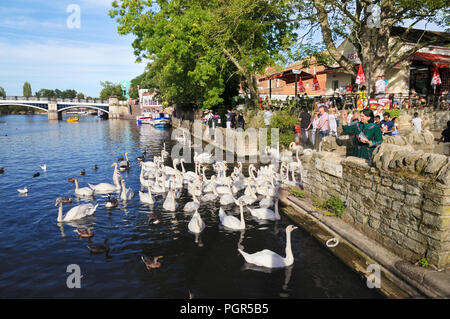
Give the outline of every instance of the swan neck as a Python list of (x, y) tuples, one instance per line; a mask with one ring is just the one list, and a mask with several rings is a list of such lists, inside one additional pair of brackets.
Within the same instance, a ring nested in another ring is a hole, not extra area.
[(64, 221), (63, 220), (62, 215), (63, 208), (62, 207), (62, 202), (59, 203), (58, 214), (57, 221), (60, 222)]
[(241, 228), (245, 228), (245, 221), (243, 211), (243, 206), (241, 203), (240, 208), (240, 222)]
[(290, 264), (293, 259), (293, 255), (291, 245), (291, 231), (286, 231), (286, 246), (285, 253), (286, 251), (286, 256), (285, 260)]

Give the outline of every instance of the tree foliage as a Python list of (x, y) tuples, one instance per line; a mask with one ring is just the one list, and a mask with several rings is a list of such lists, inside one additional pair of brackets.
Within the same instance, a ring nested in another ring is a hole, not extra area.
[(295, 37), (294, 29), (295, 23), (289, 20), (289, 15), (293, 9), (291, 1), (243, 0), (178, 0), (153, 2), (141, 0), (119, 0), (112, 3), (111, 17), (116, 17), (120, 34), (133, 34), (137, 37), (133, 43), (134, 51), (138, 61), (144, 58), (151, 60), (147, 69), (147, 81), (150, 86), (156, 88), (168, 102), (199, 107), (211, 107), (224, 103), (227, 97), (231, 102), (230, 92), (237, 91), (231, 87), (239, 82), (251, 98), (247, 101), (249, 105), (257, 103), (257, 84), (255, 75), (264, 71), (265, 67), (284, 58), (283, 53)]
[(113, 83), (108, 81), (104, 81), (106, 82), (100, 82), (101, 86), (103, 87), (100, 93), (100, 99), (106, 100), (113, 96), (118, 98), (120, 100), (125, 100), (127, 99), (123, 96), (123, 92), (121, 87), (120, 84)]
[[(370, 62), (372, 66), (371, 83), (374, 84), (376, 76), (385, 72), (406, 59), (418, 50), (426, 46), (442, 41), (445, 35), (433, 34), (421, 35), (416, 43), (407, 48), (404, 44), (413, 31), (418, 22), (433, 23), (448, 28), (450, 9), (448, 0), (426, 0), (418, 2), (413, 0), (379, 0), (373, 1), (361, 0), (303, 0), (298, 2), (298, 9), (299, 18), (304, 29), (308, 30), (304, 35), (310, 35), (321, 32), (323, 41), (323, 45), (331, 59), (336, 62), (350, 74), (356, 77), (358, 64), (356, 65), (338, 49), (338, 45), (344, 40), (350, 41), (358, 54), (364, 69), (367, 70)], [(378, 28), (372, 28), (373, 20), (373, 11), (370, 5), (374, 4), (378, 5), (380, 9)], [(390, 41), (393, 36), (393, 27), (407, 25), (403, 33), (397, 37), (397, 41)]]
[(23, 95), (24, 97), (28, 97), (32, 96), (32, 92), (31, 85), (29, 82), (25, 82), (23, 86)]
[(6, 97), (6, 93), (3, 87), (0, 87), (0, 97)]

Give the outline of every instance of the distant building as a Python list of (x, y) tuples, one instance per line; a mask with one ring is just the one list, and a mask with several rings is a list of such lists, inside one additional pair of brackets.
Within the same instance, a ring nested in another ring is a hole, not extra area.
[[(387, 95), (392, 93), (398, 96), (409, 96), (412, 89), (423, 95), (434, 94), (434, 88), (430, 85), (434, 68), (437, 67), (442, 83), (436, 87), (436, 94), (450, 92), (450, 33), (413, 29), (404, 37), (405, 29), (401, 27), (392, 27), (391, 32), (393, 44), (399, 36), (403, 36), (406, 43), (402, 45), (401, 52), (409, 49), (419, 42), (428, 40), (432, 37), (438, 39), (435, 45), (425, 47), (419, 50), (404, 61), (398, 64), (391, 69), (386, 71), (385, 77), (388, 82)], [(289, 70), (300, 70), (304, 72), (303, 84), (306, 92), (309, 96), (332, 96), (337, 88), (343, 94), (349, 87), (354, 85), (355, 79), (336, 64), (331, 67), (315, 65), (313, 58), (309, 67), (304, 68), (301, 61), (294, 63), (277, 73), (275, 68), (271, 67), (267, 68), (265, 74), (258, 77), (258, 87), (261, 98), (271, 95), (271, 99), (285, 99), (289, 97), (294, 97), (296, 83), (292, 79)], [(360, 60), (354, 47), (349, 41), (345, 41), (337, 48), (356, 65), (360, 64)], [(319, 91), (312, 89), (313, 80), (310, 75), (316, 75), (320, 87)], [(368, 66), (363, 66), (366, 77), (366, 88), (368, 75)], [(304, 93), (297, 92), (302, 96)]]

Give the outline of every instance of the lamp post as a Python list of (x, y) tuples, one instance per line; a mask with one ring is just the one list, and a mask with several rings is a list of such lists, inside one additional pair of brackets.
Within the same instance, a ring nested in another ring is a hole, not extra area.
[[(368, 96), (370, 102), (371, 87), (372, 65), (372, 56), (373, 58), (372, 49), (372, 45), (374, 34), (376, 31), (376, 29), (380, 28), (380, 18), (381, 10), (379, 6), (375, 4), (371, 4), (371, 5), (367, 7), (367, 14), (370, 14), (367, 21), (367, 28), (369, 29), (370, 35), (369, 52), (370, 50), (369, 67), (368, 92)], [(377, 36), (375, 39), (374, 48), (376, 52), (376, 44)]]

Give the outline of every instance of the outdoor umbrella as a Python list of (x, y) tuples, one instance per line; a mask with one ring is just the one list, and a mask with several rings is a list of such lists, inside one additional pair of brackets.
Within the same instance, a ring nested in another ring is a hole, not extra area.
[(433, 71), (434, 71), (431, 82), (431, 84), (434, 88), (434, 92), (436, 88), (436, 86), (441, 84), (441, 80), (438, 72), (438, 68), (436, 66)]
[(300, 76), (298, 83), (298, 91), (301, 92), (305, 92), (305, 88), (302, 81), (301, 77)]
[(314, 74), (313, 81), (312, 90), (316, 91), (320, 90), (320, 87), (316, 74)]
[(359, 85), (365, 83), (365, 76), (363, 72), (362, 65), (361, 63), (359, 66), (359, 67), (355, 83)]

